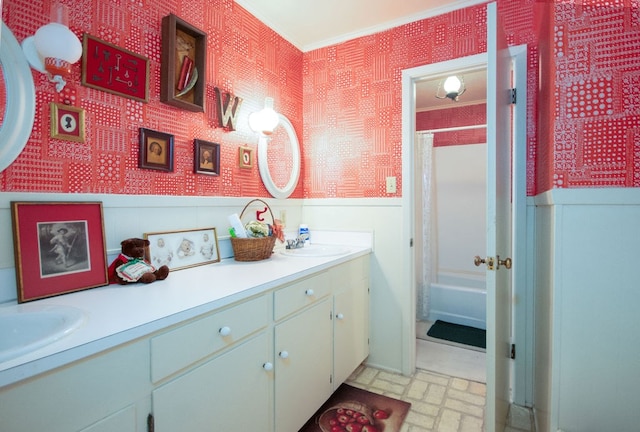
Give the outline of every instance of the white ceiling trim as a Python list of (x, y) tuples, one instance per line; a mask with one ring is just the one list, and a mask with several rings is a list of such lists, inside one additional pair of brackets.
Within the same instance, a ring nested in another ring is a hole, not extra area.
[(461, 9), (481, 4), (488, 3), (488, 0), (454, 0), (449, 4), (439, 7), (427, 9), (421, 12), (409, 15), (380, 23), (374, 26), (354, 30), (350, 32), (337, 35), (333, 37), (311, 43), (305, 44), (300, 43), (296, 37), (281, 24), (262, 13), (252, 6), (248, 0), (236, 0), (234, 1), (301, 51), (306, 52), (332, 45), (342, 43), (357, 38), (370, 35), (391, 29), (405, 24), (451, 12), (455, 10)]

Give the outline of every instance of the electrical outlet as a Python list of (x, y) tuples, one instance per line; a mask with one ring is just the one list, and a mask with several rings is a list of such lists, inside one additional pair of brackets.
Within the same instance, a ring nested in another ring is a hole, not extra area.
[(396, 178), (397, 177), (394, 176), (390, 177), (386, 177), (386, 193), (391, 194), (396, 193)]

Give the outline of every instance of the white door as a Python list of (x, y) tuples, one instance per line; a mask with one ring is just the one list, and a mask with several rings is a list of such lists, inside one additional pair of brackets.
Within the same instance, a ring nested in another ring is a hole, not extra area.
[(511, 302), (511, 275), (505, 265), (497, 262), (511, 256), (511, 116), (510, 89), (511, 85), (510, 58), (505, 37), (498, 19), (496, 2), (488, 4), (487, 37), (488, 66), (487, 81), (487, 244), (486, 258), (493, 257), (495, 261), (492, 269), (488, 264), (486, 274), (487, 298), (487, 346), (486, 351), (487, 373), (487, 386), (485, 428), (487, 432), (500, 432), (504, 430), (509, 403), (509, 362)]

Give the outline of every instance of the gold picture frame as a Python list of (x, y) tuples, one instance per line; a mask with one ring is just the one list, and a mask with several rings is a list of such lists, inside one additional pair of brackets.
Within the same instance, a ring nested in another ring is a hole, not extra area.
[(50, 134), (51, 138), (85, 143), (85, 111), (81, 108), (69, 105), (50, 102)]
[(254, 160), (253, 149), (247, 146), (242, 146), (238, 148), (239, 164), (239, 168), (244, 169), (249, 169), (253, 168), (254, 164)]

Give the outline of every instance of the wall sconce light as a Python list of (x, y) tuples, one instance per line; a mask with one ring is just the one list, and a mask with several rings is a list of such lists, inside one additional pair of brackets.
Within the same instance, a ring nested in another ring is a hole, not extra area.
[(261, 111), (252, 113), (250, 114), (248, 119), (250, 128), (255, 132), (257, 132), (267, 136), (272, 134), (279, 122), (279, 117), (273, 108), (274, 99), (270, 97), (265, 97), (265, 106)]
[[(466, 89), (464, 83), (462, 76), (459, 77), (454, 75), (447, 77), (443, 84), (442, 80), (438, 87), (436, 94), (436, 98), (443, 99), (448, 98), (454, 101), (458, 101), (458, 97), (464, 93)], [(441, 94), (441, 90), (444, 90), (444, 95)]]
[(26, 38), (22, 43), (22, 47), (24, 54), (32, 68), (48, 75), (50, 81), (56, 83), (56, 91), (60, 92), (66, 84), (65, 78), (70, 75), (71, 65), (77, 62), (82, 55), (82, 44), (75, 34), (68, 27), (68, 11), (65, 5), (54, 3), (51, 10), (51, 22), (39, 28), (34, 35)]

